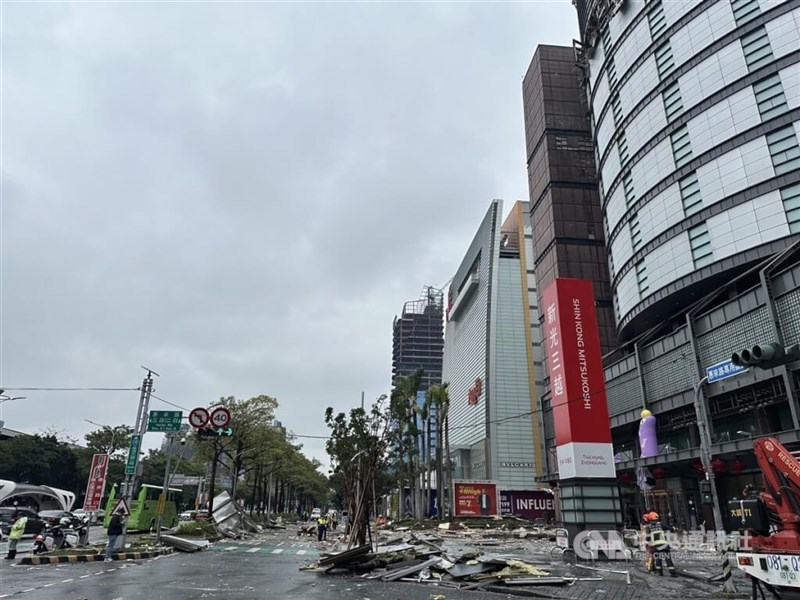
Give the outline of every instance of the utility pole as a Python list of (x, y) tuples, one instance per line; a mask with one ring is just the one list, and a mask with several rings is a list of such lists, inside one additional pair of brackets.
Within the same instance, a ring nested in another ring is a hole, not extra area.
[(719, 501), (712, 461), (711, 445), (706, 410), (704, 404), (701, 400), (701, 391), (703, 384), (707, 382), (709, 376), (705, 376), (698, 383), (694, 391), (694, 400), (697, 422), (700, 438), (701, 461), (705, 470), (706, 480), (709, 481), (712, 500), (712, 507), (715, 525), (716, 532), (724, 531), (719, 505)]
[(169, 491), (171, 458), (172, 456), (173, 444), (175, 437), (169, 433), (166, 436), (168, 440), (167, 451), (167, 457), (165, 469), (164, 479), (161, 497), (158, 504), (156, 531), (156, 538), (155, 545), (159, 547), (161, 539), (161, 530), (163, 518), (163, 514)]
[[(138, 436), (139, 443), (136, 444), (135, 451), (138, 454), (144, 434), (146, 433), (148, 418), (149, 403), (153, 387), (153, 375), (161, 376), (151, 369), (141, 366), (147, 373), (142, 384), (139, 404), (137, 413), (134, 436)], [(141, 470), (137, 455), (135, 458), (135, 466), (133, 474), (126, 474), (124, 485), (124, 489), (122, 497), (130, 509), (131, 498), (137, 485)], [(123, 531), (120, 544), (123, 549), (126, 543), (127, 527), (127, 519), (123, 525)], [(132, 442), (131, 450), (135, 449)], [(131, 459), (129, 455), (128, 459), (129, 463)]]
[(365, 400), (365, 393), (366, 392), (362, 391), (361, 396), (361, 407), (362, 411), (364, 410)]

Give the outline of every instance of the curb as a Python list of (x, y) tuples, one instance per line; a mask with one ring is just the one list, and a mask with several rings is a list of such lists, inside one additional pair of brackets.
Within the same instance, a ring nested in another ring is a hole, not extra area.
[[(50, 556), (43, 555), (37, 556), (27, 556), (22, 558), (17, 564), (24, 565), (43, 565), (52, 564), (75, 563), (97, 562), (105, 560), (105, 553), (82, 555), (72, 555)], [(175, 549), (171, 548), (156, 549), (146, 552), (141, 552), (115, 553), (112, 556), (115, 561), (124, 560), (136, 560), (152, 558), (159, 556), (173, 553)]]

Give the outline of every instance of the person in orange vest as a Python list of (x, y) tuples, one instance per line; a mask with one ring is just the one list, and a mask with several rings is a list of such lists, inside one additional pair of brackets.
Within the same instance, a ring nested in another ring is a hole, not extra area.
[(647, 569), (655, 572), (663, 576), (663, 564), (665, 562), (670, 576), (676, 577), (677, 575), (671, 556), (671, 549), (666, 538), (665, 531), (665, 527), (661, 524), (659, 515), (655, 512), (650, 512), (644, 515), (648, 537), (648, 542), (653, 549), (652, 554), (653, 562), (652, 569)]

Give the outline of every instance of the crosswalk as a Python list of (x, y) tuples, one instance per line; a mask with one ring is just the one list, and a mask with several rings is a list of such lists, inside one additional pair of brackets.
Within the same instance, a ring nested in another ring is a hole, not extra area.
[(210, 550), (226, 553), (244, 553), (256, 555), (279, 555), (296, 556), (315, 557), (320, 554), (316, 549), (311, 548), (304, 544), (284, 544), (284, 543), (268, 545), (262, 541), (256, 540), (248, 540), (250, 541), (234, 542), (222, 544), (215, 544), (211, 546)]

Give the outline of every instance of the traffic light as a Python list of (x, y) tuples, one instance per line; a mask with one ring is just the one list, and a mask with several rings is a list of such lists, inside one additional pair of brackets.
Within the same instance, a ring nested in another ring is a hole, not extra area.
[(733, 353), (731, 361), (735, 366), (746, 367), (754, 366), (763, 369), (773, 368), (782, 365), (800, 360), (800, 345), (794, 345), (786, 350), (781, 343), (771, 343), (764, 345), (756, 345), (749, 349), (744, 349), (738, 352)]
[(233, 428), (227, 428), (225, 429), (221, 428), (203, 428), (197, 430), (197, 436), (202, 438), (213, 437), (231, 437), (233, 434)]
[(713, 499), (711, 491), (711, 483), (707, 481), (701, 481), (700, 486), (701, 502), (704, 504), (713, 504)]

